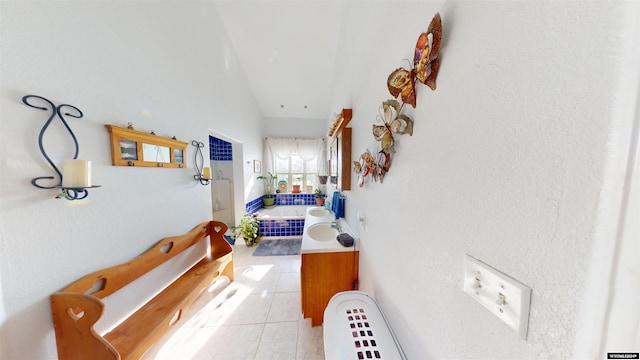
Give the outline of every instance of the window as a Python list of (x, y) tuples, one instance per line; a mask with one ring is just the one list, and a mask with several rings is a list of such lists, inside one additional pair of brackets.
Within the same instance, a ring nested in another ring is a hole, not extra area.
[(297, 184), (301, 185), (302, 192), (309, 192), (306, 187), (311, 187), (311, 191), (318, 186), (318, 159), (314, 158), (310, 160), (303, 160), (297, 153), (293, 153), (286, 159), (275, 158), (275, 170), (278, 175), (278, 181), (282, 180), (286, 180), (288, 185), (288, 191), (291, 192), (292, 185)]
[(319, 180), (318, 175), (326, 175), (325, 165), (326, 161), (324, 139), (272, 138), (267, 138), (265, 146), (265, 155), (266, 171), (270, 172), (274, 172), (278, 174), (278, 181), (285, 180), (287, 184), (286, 192), (291, 192), (293, 185), (301, 185), (301, 192), (311, 193), (315, 188), (319, 186)]

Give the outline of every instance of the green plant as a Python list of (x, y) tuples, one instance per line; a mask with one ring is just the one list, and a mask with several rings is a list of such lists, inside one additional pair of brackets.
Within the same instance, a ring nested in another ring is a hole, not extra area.
[(325, 195), (320, 188), (316, 188), (314, 191), (314, 197), (318, 199), (324, 198), (325, 196)]
[(256, 242), (258, 235), (259, 223), (257, 219), (249, 214), (245, 214), (237, 226), (232, 227), (231, 236), (234, 240), (239, 236), (244, 238), (246, 246), (253, 246)]
[(269, 172), (265, 175), (261, 175), (256, 178), (259, 179), (263, 180), (263, 182), (265, 190), (265, 197), (274, 197), (275, 185), (275, 181), (277, 178), (277, 173), (273, 173)]

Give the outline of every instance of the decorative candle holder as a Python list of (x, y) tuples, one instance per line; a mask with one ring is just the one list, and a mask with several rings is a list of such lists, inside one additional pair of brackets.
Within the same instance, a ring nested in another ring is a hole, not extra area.
[(206, 186), (210, 184), (211, 176), (211, 169), (208, 167), (204, 167), (204, 158), (202, 152), (202, 148), (204, 148), (204, 143), (193, 140), (192, 144), (196, 149), (194, 156), (194, 166), (196, 171), (196, 175), (194, 175), (194, 179), (202, 184)]
[[(53, 120), (57, 115), (73, 140), (75, 149), (73, 157), (70, 161), (76, 161), (79, 151), (79, 146), (75, 135), (67, 123), (63, 115), (78, 118), (82, 118), (84, 113), (76, 107), (68, 104), (61, 104), (57, 106), (47, 99), (43, 97), (35, 95), (27, 95), (22, 98), (23, 103), (30, 107), (44, 111), (52, 112), (39, 133), (38, 143), (40, 150), (45, 159), (55, 172), (57, 176), (58, 180), (55, 184), (49, 186), (40, 184), (41, 180), (48, 179), (56, 179), (56, 176), (44, 176), (35, 178), (31, 180), (32, 185), (38, 188), (45, 189), (60, 189), (61, 191), (55, 198), (63, 198), (69, 200), (78, 200), (86, 198), (89, 194), (87, 189), (100, 187), (100, 185), (91, 185), (90, 162), (83, 160), (79, 160), (75, 163), (69, 162), (69, 164), (78, 164), (62, 170), (66, 173), (61, 172), (45, 151), (43, 144), (43, 135)], [(36, 105), (30, 102), (33, 99), (40, 99), (50, 106), (50, 108)], [(63, 181), (64, 175), (75, 177), (68, 181)], [(70, 108), (75, 113), (63, 112), (63, 108)]]

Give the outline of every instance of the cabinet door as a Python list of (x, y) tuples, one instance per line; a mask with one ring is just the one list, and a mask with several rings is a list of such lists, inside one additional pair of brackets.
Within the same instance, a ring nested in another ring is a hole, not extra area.
[(313, 326), (321, 325), (323, 321), (324, 310), (332, 296), (341, 291), (353, 290), (357, 290), (358, 266), (359, 251), (309, 254), (302, 254), (301, 279), (301, 302), (304, 318), (311, 318)]

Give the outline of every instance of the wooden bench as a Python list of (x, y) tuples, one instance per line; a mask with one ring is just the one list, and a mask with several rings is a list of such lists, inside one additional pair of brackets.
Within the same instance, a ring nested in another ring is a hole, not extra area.
[[(51, 295), (51, 305), (59, 359), (138, 359), (156, 342), (177, 323), (181, 320), (182, 315), (204, 290), (208, 288), (221, 275), (228, 277), (230, 281), (234, 280), (232, 249), (222, 236), (228, 228), (223, 222), (209, 221), (199, 225), (185, 235), (164, 238), (149, 250), (128, 262), (89, 274), (76, 281), (61, 291)], [(103, 336), (94, 330), (94, 325), (101, 317), (105, 309), (102, 299), (114, 293), (185, 250), (204, 240), (209, 235), (209, 245), (199, 261)]]

